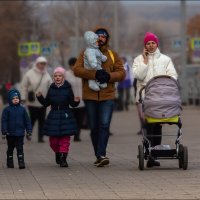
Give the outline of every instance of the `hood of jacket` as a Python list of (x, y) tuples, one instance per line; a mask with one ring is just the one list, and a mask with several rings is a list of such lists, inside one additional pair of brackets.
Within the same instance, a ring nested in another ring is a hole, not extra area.
[(98, 48), (98, 45), (96, 43), (98, 40), (98, 35), (91, 31), (87, 31), (86, 33), (85, 31), (84, 37), (85, 41), (88, 46), (88, 47), (93, 48)]
[(33, 70), (37, 72), (38, 73), (43, 74), (47, 72), (47, 67), (43, 68), (45, 69), (43, 70), (38, 69), (38, 68), (34, 62), (33, 66)]
[(159, 58), (161, 54), (159, 48), (157, 48), (155, 52), (151, 53), (148, 53), (149, 57), (152, 58), (150, 57)]
[(12, 102), (12, 100), (14, 96), (18, 96), (19, 98), (19, 103), (16, 105), (19, 105), (21, 100), (21, 96), (19, 91), (16, 89), (11, 89), (10, 91), (9, 89), (8, 95), (8, 99), (9, 105), (14, 105)]

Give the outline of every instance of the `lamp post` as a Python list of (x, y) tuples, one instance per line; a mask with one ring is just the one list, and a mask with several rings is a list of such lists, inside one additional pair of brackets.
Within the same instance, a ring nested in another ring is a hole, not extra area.
[(114, 47), (115, 51), (117, 51), (118, 53), (119, 47), (119, 39), (118, 35), (119, 37), (118, 22), (118, 1), (114, 1), (114, 7), (113, 5), (114, 11)]
[(75, 2), (75, 55), (79, 54), (78, 53), (78, 47), (79, 33), (79, 7), (78, 3), (80, 2), (76, 1)]
[(188, 91), (187, 87), (188, 89), (186, 78), (186, 48), (187, 50), (186, 41), (186, 8), (186, 0), (181, 0), (181, 31), (181, 44), (182, 42), (181, 51), (181, 74), (180, 78), (181, 84), (181, 90), (182, 100), (183, 104), (187, 104), (187, 102), (188, 96), (187, 98)]

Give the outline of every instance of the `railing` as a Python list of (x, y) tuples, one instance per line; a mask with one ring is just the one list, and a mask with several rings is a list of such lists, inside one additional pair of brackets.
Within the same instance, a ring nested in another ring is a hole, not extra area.
[(188, 78), (187, 81), (187, 88), (188, 104), (191, 105), (200, 105), (200, 77), (195, 77), (191, 78)]

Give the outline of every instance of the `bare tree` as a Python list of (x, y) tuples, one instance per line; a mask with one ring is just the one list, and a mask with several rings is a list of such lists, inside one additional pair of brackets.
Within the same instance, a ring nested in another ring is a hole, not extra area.
[(1, 28), (0, 33), (0, 38), (1, 42), (0, 49), (0, 61), (1, 65), (0, 68), (1, 70), (0, 77), (2, 81), (12, 80), (12, 82), (15, 82), (19, 80), (19, 58), (17, 54), (17, 48), (19, 41), (20, 43), (21, 38), (25, 37), (31, 33), (31, 22), (30, 18), (31, 12), (30, 8), (26, 2), (22, 1), (18, 1), (12, 2), (7, 1), (5, 2), (0, 2), (0, 24)]
[[(70, 37), (77, 36), (77, 31), (79, 37), (82, 37), (85, 31), (89, 30), (93, 30), (96, 26), (102, 26), (109, 29), (112, 37), (114, 30), (113, 29), (113, 19), (114, 15), (113, 8), (113, 2), (107, 1), (109, 2), (103, 1), (71, 1), (69, 2), (55, 2), (49, 5), (48, 9), (49, 23), (46, 24), (46, 30), (48, 30), (52, 33), (46, 32), (51, 35), (51, 39), (56, 41), (60, 44), (61, 43), (60, 47), (65, 50), (65, 55), (69, 55), (70, 49)], [(78, 14), (79, 18), (77, 19), (76, 12), (78, 8)], [(122, 19), (125, 15), (121, 18), (120, 23), (123, 25)], [(78, 26), (76, 26), (76, 19), (78, 22)], [(113, 40), (111, 36), (111, 41)], [(121, 13), (121, 8), (120, 11)]]

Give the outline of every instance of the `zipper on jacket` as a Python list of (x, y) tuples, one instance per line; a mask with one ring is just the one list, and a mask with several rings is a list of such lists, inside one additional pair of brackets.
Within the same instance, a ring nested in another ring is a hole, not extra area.
[(99, 90), (98, 93), (98, 100), (100, 100)]
[(154, 58), (154, 54), (152, 55), (152, 59), (153, 67), (152, 65), (153, 69), (153, 78), (155, 75), (155, 67)]

